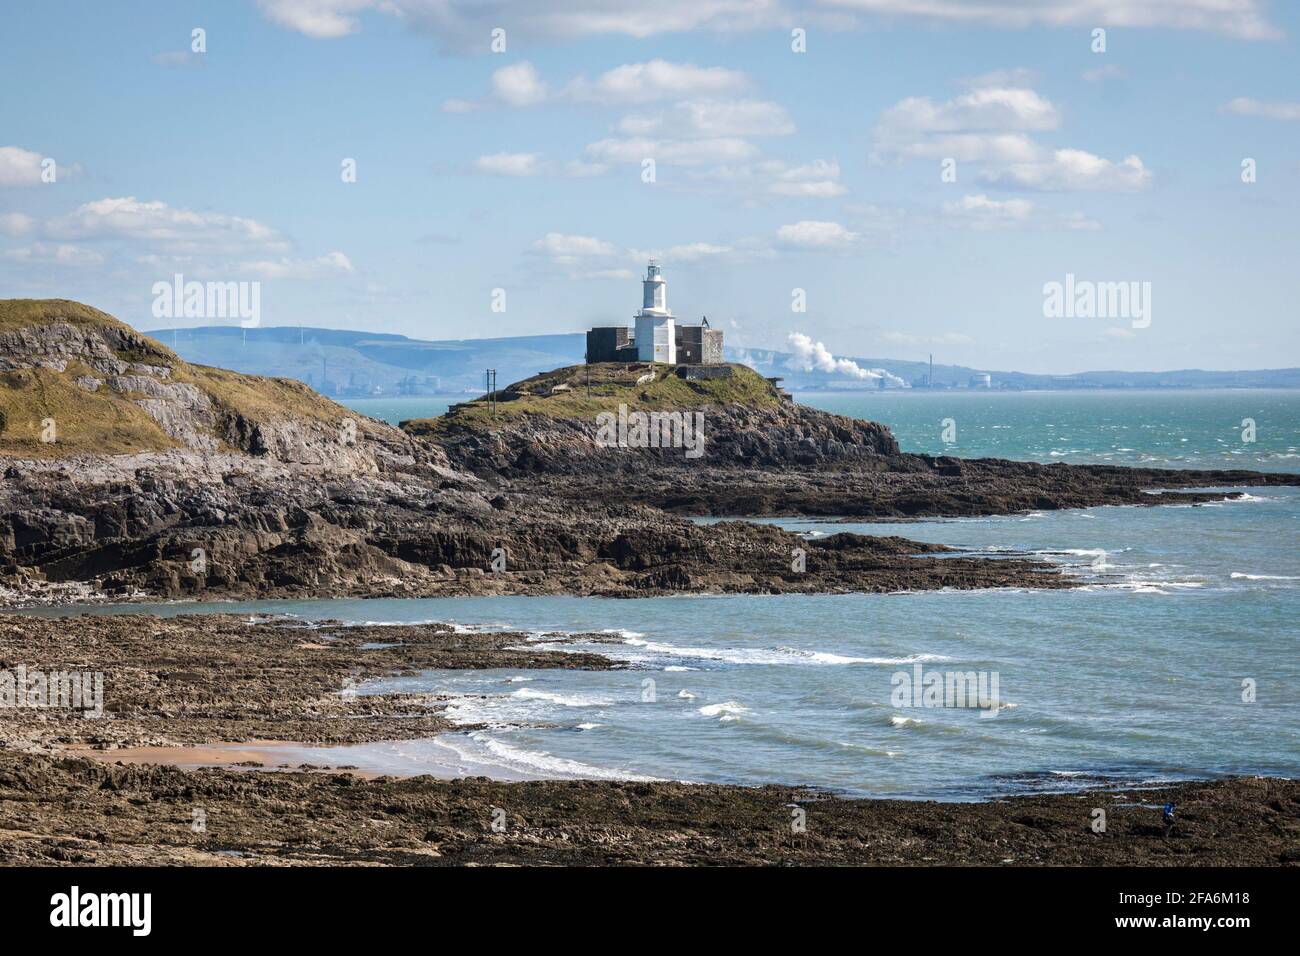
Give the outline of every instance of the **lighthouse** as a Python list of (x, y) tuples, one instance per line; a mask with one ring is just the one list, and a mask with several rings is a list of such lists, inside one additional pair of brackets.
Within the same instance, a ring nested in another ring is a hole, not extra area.
[(638, 360), (645, 362), (656, 362), (676, 364), (676, 335), (674, 318), (666, 303), (666, 282), (657, 263), (651, 258), (643, 282), (643, 304), (641, 310), (634, 315), (635, 325), (634, 336)]
[(653, 362), (676, 365), (718, 365), (724, 363), (722, 329), (711, 328), (706, 318), (699, 325), (678, 323), (666, 304), (666, 282), (657, 263), (651, 258), (644, 277), (642, 307), (634, 316), (634, 334), (630, 336), (627, 326), (597, 326), (587, 332), (586, 361), (591, 364), (614, 362), (624, 363)]

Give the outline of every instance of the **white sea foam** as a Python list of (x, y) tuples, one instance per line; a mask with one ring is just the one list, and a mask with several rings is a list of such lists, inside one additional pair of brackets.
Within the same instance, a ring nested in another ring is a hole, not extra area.
[(767, 648), (712, 648), (683, 646), (633, 638), (626, 641), (629, 646), (657, 655), (679, 658), (709, 660), (732, 664), (753, 665), (791, 665), (840, 666), (856, 664), (880, 664), (891, 665), (946, 660), (945, 656), (930, 654), (917, 654), (904, 657), (856, 657), (827, 652), (787, 647)]
[(695, 699), (696, 695), (688, 691), (689, 690), (681, 689), (677, 695), (678, 698), (683, 699)]
[(728, 701), (723, 703), (708, 705), (698, 708), (698, 713), (706, 717), (718, 717), (722, 722), (738, 720), (742, 714), (749, 712), (749, 708), (735, 701)]
[(553, 778), (617, 780), (644, 782), (656, 782), (658, 778), (624, 771), (598, 767), (554, 755), (545, 751), (531, 751), (516, 747), (481, 732), (474, 732), (469, 735), (479, 743), (494, 757), (511, 769), (519, 769)]
[(1275, 575), (1252, 574), (1241, 572), (1232, 572), (1230, 576), (1233, 579), (1240, 579), (1260, 581), (1270, 580), (1283, 581), (1289, 581), (1300, 580), (1300, 577), (1295, 576)]
[(637, 639), (646, 637), (643, 633), (627, 629), (619, 628), (607, 628), (602, 630), (598, 633), (616, 635), (626, 640), (631, 639)]
[(447, 703), (443, 716), (457, 726), (477, 725), (481, 724), (498, 729), (524, 727), (549, 722), (556, 717), (555, 708), (597, 708), (609, 706), (614, 702), (606, 698), (593, 695), (573, 694), (561, 694), (524, 687), (508, 694), (466, 695), (455, 697)]
[(527, 688), (522, 688), (513, 692), (510, 696), (518, 699), (543, 701), (567, 707), (599, 707), (612, 705), (613, 701), (605, 698), (589, 695), (573, 694), (567, 695)]

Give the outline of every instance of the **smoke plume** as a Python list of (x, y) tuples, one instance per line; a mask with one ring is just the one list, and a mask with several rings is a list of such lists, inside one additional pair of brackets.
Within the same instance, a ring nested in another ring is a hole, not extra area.
[(788, 367), (803, 372), (819, 371), (865, 381), (877, 381), (883, 379), (891, 385), (906, 387), (906, 382), (884, 369), (865, 369), (850, 359), (834, 357), (821, 341), (815, 342), (806, 334), (799, 332), (791, 332), (788, 337), (792, 353), (787, 363)]

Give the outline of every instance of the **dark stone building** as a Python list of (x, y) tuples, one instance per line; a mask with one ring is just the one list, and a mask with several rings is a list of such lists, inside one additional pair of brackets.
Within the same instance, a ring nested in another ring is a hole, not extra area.
[(586, 360), (588, 363), (611, 362), (635, 362), (637, 358), (637, 351), (628, 327), (623, 326), (615, 327), (594, 327), (587, 332)]
[(678, 324), (667, 305), (666, 282), (658, 265), (651, 258), (643, 283), (643, 306), (635, 315), (635, 334), (625, 326), (595, 327), (587, 332), (586, 362), (591, 363), (618, 362), (657, 362), (687, 366), (718, 365), (723, 363), (723, 334), (721, 330), (711, 328), (705, 316), (699, 325)]
[(722, 341), (723, 335), (721, 330), (710, 328), (706, 317), (700, 325), (675, 325), (676, 349), (678, 363), (684, 365), (711, 365), (723, 363)]
[[(706, 317), (700, 325), (674, 325), (674, 335), (677, 365), (718, 365), (723, 363), (723, 331), (710, 327)], [(586, 333), (586, 359), (587, 363), (616, 362), (638, 362), (638, 350), (630, 329), (624, 326), (594, 327)]]

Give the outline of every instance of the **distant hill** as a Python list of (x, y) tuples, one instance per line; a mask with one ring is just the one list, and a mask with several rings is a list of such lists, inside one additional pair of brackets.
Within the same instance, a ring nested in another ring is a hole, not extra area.
[(188, 360), (251, 373), (296, 378), (328, 396), (357, 397), (372, 394), (453, 394), (484, 390), (484, 369), (495, 368), (500, 385), (532, 376), (538, 372), (583, 361), (586, 337), (579, 333), (488, 339), (427, 341), (400, 335), (299, 327), (237, 328), (226, 325), (193, 328), (152, 330), (148, 333)]
[[(295, 378), (328, 395), (340, 397), (477, 393), (483, 390), (485, 369), (495, 369), (500, 386), (584, 360), (585, 336), (579, 333), (459, 340), (419, 340), (400, 335), (314, 328), (282, 327), (243, 329), (229, 325), (180, 329), (163, 329), (147, 332), (189, 361), (252, 374)], [(1089, 371), (1066, 375), (1046, 375), (938, 364), (933, 367), (935, 388), (969, 388), (974, 377), (988, 373), (993, 389), (1256, 388), (1300, 388), (1300, 369), (1237, 371), (1182, 370), (1162, 372)], [(818, 371), (801, 371), (790, 367), (791, 353), (773, 350), (726, 348), (726, 360), (750, 365), (766, 375), (784, 377), (787, 389), (806, 390), (875, 387), (879, 380), (858, 380)], [(911, 386), (924, 387), (930, 370), (926, 362), (884, 358), (843, 356), (868, 369), (882, 369)]]

